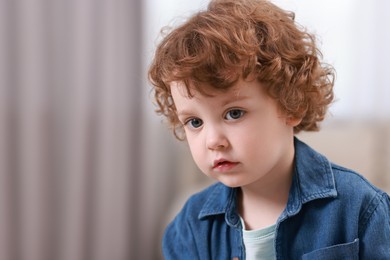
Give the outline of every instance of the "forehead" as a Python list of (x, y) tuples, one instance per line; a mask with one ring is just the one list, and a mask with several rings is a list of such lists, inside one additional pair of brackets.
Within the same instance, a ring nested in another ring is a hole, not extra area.
[(248, 104), (254, 104), (259, 103), (263, 104), (268, 103), (270, 97), (267, 95), (263, 85), (256, 80), (248, 81), (244, 80), (240, 80), (230, 88), (221, 90), (205, 86), (207, 89), (207, 95), (201, 93), (193, 88), (188, 89), (183, 82), (173, 82), (170, 86), (172, 96), (176, 109), (179, 113), (183, 110), (187, 110), (190, 108), (201, 109), (202, 107), (206, 107), (216, 109), (220, 107), (224, 107), (230, 103), (244, 101)]
[(238, 82), (234, 85), (228, 88), (221, 89), (215, 88), (207, 84), (201, 85), (197, 88), (190, 86), (186, 86), (184, 82), (180, 81), (175, 81), (170, 83), (170, 90), (173, 96), (181, 96), (182, 98), (191, 99), (213, 98), (220, 97), (232, 97), (232, 98), (236, 97), (238, 98), (243, 95), (243, 92), (245, 92), (245, 86), (246, 84), (242, 82)]

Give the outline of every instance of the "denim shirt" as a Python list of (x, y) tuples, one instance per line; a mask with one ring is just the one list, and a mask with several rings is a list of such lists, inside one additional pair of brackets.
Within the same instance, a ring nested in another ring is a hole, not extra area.
[[(294, 141), (295, 149), (294, 174), (287, 204), (276, 224), (275, 249), (277, 259), (390, 259), (390, 200), (388, 195), (371, 184), (361, 176), (354, 172), (331, 163), (324, 157), (296, 138)], [(166, 259), (245, 259), (245, 251), (242, 234), (242, 228), (237, 208), (237, 189), (227, 187), (219, 182), (190, 198), (181, 211), (166, 229), (163, 239), (163, 253)]]

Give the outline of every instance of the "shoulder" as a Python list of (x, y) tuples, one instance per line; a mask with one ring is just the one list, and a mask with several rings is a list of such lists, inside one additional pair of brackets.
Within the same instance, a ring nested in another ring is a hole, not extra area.
[(350, 169), (343, 167), (331, 162), (323, 155), (314, 150), (309, 146), (295, 138), (296, 158), (296, 169), (299, 181), (299, 191), (304, 202), (311, 201), (320, 198), (333, 198), (329, 201), (334, 208), (331, 210), (342, 211), (349, 215), (358, 216), (360, 220), (366, 219), (379, 207), (388, 207), (389, 196), (370, 182), (360, 174)]
[(363, 176), (356, 172), (347, 168), (332, 163), (331, 165), (334, 176), (335, 182), (336, 187), (339, 198), (345, 200), (346, 203), (353, 203), (357, 208), (359, 205), (361, 214), (360, 215), (363, 221), (368, 221), (375, 212), (383, 210), (390, 212), (390, 198), (388, 194), (380, 189), (374, 185)]
[(323, 155), (316, 151), (306, 144), (295, 138), (296, 159), (295, 163), (301, 186), (301, 191), (308, 196), (329, 190), (337, 192), (337, 198), (346, 198), (350, 197), (354, 198), (354, 201), (361, 199), (369, 199), (378, 195), (386, 196), (385, 192), (382, 191), (357, 172), (334, 163), (329, 160)]
[(366, 197), (366, 196), (370, 197), (375, 196), (378, 194), (383, 195), (387, 195), (386, 193), (374, 185), (362, 175), (353, 170), (349, 169), (333, 163), (331, 163), (331, 168), (333, 172), (334, 177), (337, 191), (342, 194), (350, 194), (354, 196), (361, 197)]

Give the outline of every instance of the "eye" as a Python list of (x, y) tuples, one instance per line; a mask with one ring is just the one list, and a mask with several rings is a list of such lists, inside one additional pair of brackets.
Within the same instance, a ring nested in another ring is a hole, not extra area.
[(242, 117), (245, 113), (246, 112), (240, 109), (233, 109), (229, 111), (228, 111), (225, 116), (225, 119), (230, 120), (236, 120)]
[(197, 118), (193, 118), (188, 120), (187, 120), (185, 124), (186, 125), (192, 128), (198, 128), (202, 126), (203, 125), (203, 121), (201, 119)]

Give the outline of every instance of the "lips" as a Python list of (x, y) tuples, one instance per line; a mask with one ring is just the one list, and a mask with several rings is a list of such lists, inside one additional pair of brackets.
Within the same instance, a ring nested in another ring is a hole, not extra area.
[(213, 164), (213, 170), (223, 171), (227, 171), (230, 170), (235, 167), (238, 163), (239, 162), (234, 162), (224, 159), (217, 159), (219, 160), (215, 160)]

